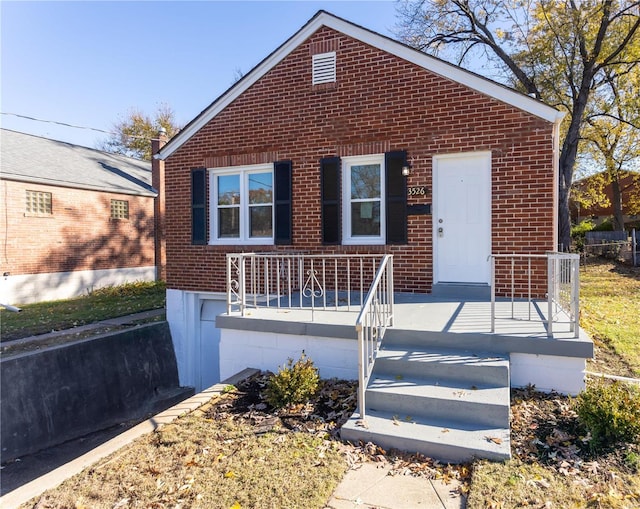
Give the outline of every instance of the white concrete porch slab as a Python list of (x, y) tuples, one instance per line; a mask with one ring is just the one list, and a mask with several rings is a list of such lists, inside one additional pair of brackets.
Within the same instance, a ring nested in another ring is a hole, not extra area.
[[(387, 330), (386, 341), (411, 342), (415, 340), (422, 344), (427, 341), (435, 346), (452, 346), (453, 333), (457, 347), (507, 353), (513, 352), (586, 358), (593, 357), (593, 343), (584, 331), (580, 329), (577, 339), (570, 330), (568, 321), (554, 323), (552, 336), (548, 336), (546, 326), (547, 301), (513, 301), (501, 299), (495, 302), (496, 312), (495, 332), (491, 333), (491, 305), (490, 301), (439, 298), (428, 294), (396, 294), (393, 326)], [(216, 327), (267, 332), (356, 339), (355, 323), (359, 312), (358, 306), (352, 306), (351, 311), (343, 310), (337, 311), (333, 308), (311, 310), (305, 309), (289, 309), (273, 307), (247, 309), (243, 318), (238, 312), (216, 317)]]

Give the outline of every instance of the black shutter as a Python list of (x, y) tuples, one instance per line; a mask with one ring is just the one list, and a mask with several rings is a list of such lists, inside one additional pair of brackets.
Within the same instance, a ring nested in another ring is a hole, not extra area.
[(385, 154), (386, 181), (386, 244), (407, 244), (407, 194), (406, 177), (402, 175), (402, 168), (406, 163), (406, 151), (394, 151)]
[(340, 189), (341, 169), (340, 158), (335, 157), (321, 159), (321, 196), (322, 208), (321, 212), (322, 216), (322, 238), (323, 244), (341, 244), (340, 205)]
[(191, 170), (191, 198), (192, 220), (192, 244), (206, 244), (207, 241), (206, 236), (206, 168), (199, 168)]
[(275, 222), (274, 241), (276, 245), (292, 245), (292, 161), (280, 161), (274, 163), (274, 179), (275, 187), (274, 191), (275, 199), (274, 203), (275, 209)]

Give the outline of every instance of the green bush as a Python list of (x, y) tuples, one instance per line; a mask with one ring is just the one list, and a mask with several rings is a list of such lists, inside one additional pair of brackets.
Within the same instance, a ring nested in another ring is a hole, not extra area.
[(585, 219), (578, 224), (571, 227), (571, 236), (574, 246), (576, 250), (581, 251), (584, 249), (585, 239), (586, 233), (593, 230), (595, 225), (590, 219)]
[(286, 367), (278, 369), (278, 373), (271, 375), (268, 381), (266, 389), (266, 400), (273, 407), (277, 409), (293, 405), (305, 403), (317, 392), (319, 381), (319, 374), (311, 359), (307, 357), (303, 351), (299, 360), (294, 363), (292, 358), (288, 359)]
[(578, 396), (576, 411), (581, 422), (590, 433), (592, 438), (591, 443), (592, 449), (597, 450), (623, 442), (632, 443), (640, 443), (640, 391), (637, 387), (617, 381), (609, 383), (599, 381), (589, 387)]
[(613, 226), (613, 222), (611, 218), (605, 220), (597, 226), (593, 228), (593, 231), (612, 231), (614, 230)]

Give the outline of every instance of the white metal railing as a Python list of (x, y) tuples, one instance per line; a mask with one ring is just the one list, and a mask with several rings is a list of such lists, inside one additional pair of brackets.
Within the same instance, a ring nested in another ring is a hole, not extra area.
[(358, 311), (364, 302), (371, 283), (375, 278), (377, 269), (384, 255), (380, 254), (318, 254), (296, 253), (229, 253), (227, 257), (227, 313), (238, 310), (243, 317), (248, 308), (272, 308), (303, 309), (312, 311), (312, 320), (316, 310), (343, 311)]
[(385, 255), (381, 262), (372, 284), (356, 321), (356, 328), (358, 339), (358, 370), (359, 374), (358, 395), (358, 403), (360, 418), (363, 422), (365, 418), (365, 397), (366, 389), (382, 339), (387, 327), (393, 326), (394, 309), (393, 256), (394, 255)]
[(515, 317), (516, 285), (516, 264), (526, 262), (526, 291), (524, 291), (524, 278), (520, 278), (518, 285), (519, 293), (525, 296), (528, 304), (528, 320), (531, 320), (532, 286), (532, 261), (539, 259), (546, 259), (546, 267), (547, 283), (546, 287), (547, 307), (546, 327), (548, 336), (552, 338), (554, 322), (559, 322), (561, 315), (565, 317), (569, 324), (569, 329), (577, 338), (579, 334), (579, 272), (580, 256), (576, 254), (549, 252), (545, 254), (490, 254), (491, 266), (491, 333), (495, 332), (496, 306), (496, 260), (505, 259), (509, 262), (510, 272), (510, 284), (511, 318)]

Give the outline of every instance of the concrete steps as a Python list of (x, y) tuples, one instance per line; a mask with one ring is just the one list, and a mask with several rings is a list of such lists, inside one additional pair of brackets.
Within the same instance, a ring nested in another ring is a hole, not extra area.
[(343, 440), (373, 442), (384, 448), (419, 452), (444, 462), (458, 463), (480, 458), (503, 460), (510, 458), (510, 441), (509, 414), (510, 404), (509, 361), (506, 356), (490, 353), (481, 353), (450, 349), (440, 349), (415, 345), (390, 344), (383, 347), (379, 352), (366, 393), (366, 418), (364, 427), (357, 412), (343, 427), (341, 433)]

